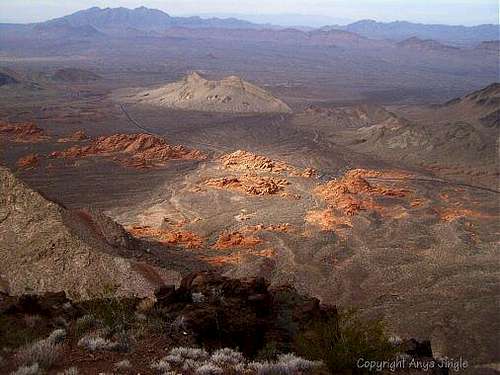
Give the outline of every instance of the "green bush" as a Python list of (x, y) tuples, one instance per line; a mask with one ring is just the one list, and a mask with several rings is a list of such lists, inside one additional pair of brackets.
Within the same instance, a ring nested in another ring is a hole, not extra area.
[(98, 321), (92, 314), (87, 314), (77, 319), (75, 323), (75, 336), (78, 338), (82, 337), (85, 334), (94, 329), (98, 328), (102, 328), (102, 322)]
[(87, 315), (91, 315), (98, 321), (102, 322), (102, 324), (112, 332), (116, 332), (129, 329), (136, 319), (134, 314), (135, 308), (131, 300), (115, 297), (115, 292), (118, 286), (110, 285), (104, 285), (101, 290), (96, 291), (94, 294), (94, 299), (88, 302), (85, 307), (87, 311)]
[(340, 373), (352, 370), (359, 372), (355, 365), (358, 359), (383, 361), (390, 359), (396, 354), (394, 348), (390, 343), (385, 332), (385, 326), (382, 320), (362, 320), (353, 309), (341, 313), (324, 322), (315, 322), (297, 336), (296, 342), (297, 352), (308, 359), (322, 360), (332, 373)]

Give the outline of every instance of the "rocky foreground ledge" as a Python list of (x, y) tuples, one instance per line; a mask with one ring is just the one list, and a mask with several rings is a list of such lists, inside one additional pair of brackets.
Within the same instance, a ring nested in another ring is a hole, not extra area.
[[(183, 278), (179, 287), (165, 286), (157, 289), (154, 298), (114, 298), (111, 290), (100, 291), (93, 300), (75, 302), (68, 299), (64, 292), (35, 295), (11, 296), (0, 293), (0, 346), (2, 350), (1, 373), (28, 374), (99, 374), (296, 374), (367, 373), (369, 365), (386, 360), (390, 363), (435, 363), (429, 342), (405, 341), (387, 338), (379, 321), (363, 322), (352, 314), (338, 311), (335, 307), (321, 305), (317, 299), (300, 295), (291, 287), (270, 288), (264, 279), (237, 280), (223, 277), (213, 272), (199, 272)], [(447, 372), (437, 368), (432, 368), (425, 373), (442, 374)], [(409, 371), (396, 368), (399, 373), (414, 373), (416, 369)]]

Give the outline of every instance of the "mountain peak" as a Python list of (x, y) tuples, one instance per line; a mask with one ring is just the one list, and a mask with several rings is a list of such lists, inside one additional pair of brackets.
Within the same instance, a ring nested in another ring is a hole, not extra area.
[(198, 17), (173, 17), (161, 10), (142, 6), (132, 9), (123, 7), (115, 8), (104, 8), (94, 7), (79, 11), (69, 15), (59, 18), (53, 19), (42, 24), (66, 23), (72, 27), (91, 26), (102, 32), (109, 33), (114, 33), (132, 29), (149, 32), (150, 31), (164, 32), (166, 28), (177, 27), (197, 28), (204, 27), (237, 28), (254, 28), (258, 25), (249, 22), (235, 19), (205, 19)]
[(140, 92), (133, 97), (127, 96), (127, 100), (148, 105), (156, 105), (176, 109), (207, 112), (236, 113), (288, 113), (292, 111), (289, 106), (268, 92), (236, 76), (230, 76), (218, 81), (210, 81), (193, 72), (182, 80), (159, 88)]

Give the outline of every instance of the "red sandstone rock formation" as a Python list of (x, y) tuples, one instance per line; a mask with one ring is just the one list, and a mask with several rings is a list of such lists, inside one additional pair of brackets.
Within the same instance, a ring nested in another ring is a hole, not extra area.
[(39, 156), (36, 154), (30, 154), (18, 159), (18, 160), (16, 164), (18, 168), (23, 169), (29, 169), (33, 168), (37, 166), (39, 162)]
[(110, 136), (100, 137), (85, 146), (75, 146), (61, 152), (53, 152), (50, 156), (54, 158), (81, 158), (91, 156), (100, 156), (113, 157), (113, 159), (123, 165), (138, 168), (149, 168), (162, 166), (170, 160), (199, 160), (204, 158), (203, 154), (197, 150), (191, 150), (179, 145), (170, 145), (163, 139), (159, 137), (147, 134), (117, 134)]
[(286, 179), (277, 179), (270, 177), (262, 177), (254, 175), (244, 175), (240, 177), (222, 178), (209, 179), (205, 183), (207, 186), (221, 189), (225, 189), (237, 191), (252, 195), (256, 195), (260, 196), (277, 194), (278, 192), (282, 192), (289, 183)]
[(49, 137), (44, 133), (43, 129), (39, 128), (33, 123), (18, 123), (14, 124), (2, 121), (0, 121), (0, 136), (7, 137), (13, 141), (19, 143), (35, 143), (47, 140)]

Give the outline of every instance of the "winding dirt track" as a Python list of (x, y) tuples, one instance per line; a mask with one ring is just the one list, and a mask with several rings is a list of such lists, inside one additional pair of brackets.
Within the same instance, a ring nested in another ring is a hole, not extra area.
[(120, 107), (122, 111), (130, 122), (136, 127), (143, 132), (147, 133), (146, 134), (159, 136), (160, 137), (164, 137), (162, 136), (154, 133), (144, 127), (139, 123), (135, 120), (134, 120), (126, 109), (123, 104), (120, 104)]
[[(142, 132), (162, 138), (165, 138), (165, 135), (151, 131), (134, 119), (126, 109), (124, 105), (120, 103), (120, 108), (127, 118), (132, 125)], [(200, 146), (208, 148), (213, 150), (214, 149), (218, 151), (225, 151), (230, 150), (233, 148), (213, 144), (193, 141), (190, 143)]]
[[(485, 191), (496, 194), (500, 194), (499, 190), (489, 188), (475, 185), (432, 178), (409, 178), (405, 179), (372, 177), (370, 180), (391, 182), (396, 181), (404, 181), (429, 182), (449, 185), (452, 186), (457, 186)], [(132, 125), (133, 125), (139, 130), (148, 134), (157, 136), (163, 138), (166, 136), (155, 132), (154, 132), (142, 125), (132, 117), (123, 104), (120, 104), (120, 108)], [(232, 148), (227, 146), (223, 146), (218, 144), (191, 141), (191, 143), (214, 150), (223, 151), (231, 150)], [(272, 121), (272, 124), (276, 127), (280, 127), (286, 119), (285, 116), (281, 115), (279, 120)], [(320, 132), (314, 130), (313, 142), (319, 145), (321, 144), (320, 139)]]
[(485, 187), (474, 185), (456, 182), (449, 181), (440, 179), (426, 178), (389, 178), (375, 177), (371, 177), (367, 180), (380, 181), (385, 181), (389, 182), (396, 181), (409, 181), (426, 182), (430, 182), (449, 185), (462, 187), (490, 192), (496, 194), (500, 194), (500, 191), (493, 189)]

